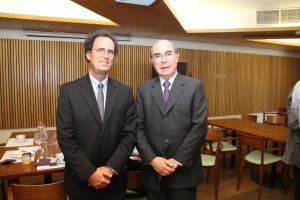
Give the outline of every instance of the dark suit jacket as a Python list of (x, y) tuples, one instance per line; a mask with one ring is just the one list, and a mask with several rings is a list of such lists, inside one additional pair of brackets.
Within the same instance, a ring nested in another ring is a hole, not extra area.
[(178, 168), (172, 175), (166, 177), (166, 181), (169, 186), (173, 188), (184, 188), (196, 186), (202, 179), (202, 163), (200, 153), (201, 146), (205, 138), (207, 130), (207, 110), (206, 99), (204, 89), (201, 81), (184, 76), (178, 73), (171, 89), (168, 101), (166, 106), (164, 106), (162, 89), (160, 83), (159, 78), (157, 77), (139, 86), (138, 89), (136, 102), (137, 108), (137, 147), (145, 165), (143, 172), (143, 181), (146, 187), (156, 190), (158, 190), (161, 178), (149, 164), (150, 161), (157, 156), (168, 158), (172, 158), (184, 165)]
[[(92, 197), (97, 193), (94, 188), (88, 186), (86, 180), (99, 166), (109, 166), (121, 175), (132, 152), (135, 145), (136, 119), (136, 111), (134, 101), (132, 94), (132, 89), (110, 78), (108, 79), (107, 92), (104, 121), (102, 123), (97, 103), (89, 76), (89, 74), (77, 80), (63, 85), (60, 87), (60, 93), (57, 111), (57, 124), (58, 142), (66, 160), (65, 177), (65, 186), (67, 194), (73, 194), (79, 197)], [(126, 180), (122, 178), (118, 184), (114, 179), (120, 179), (121, 176), (114, 176), (110, 184), (107, 188), (113, 187), (118, 190), (122, 190), (126, 185)]]

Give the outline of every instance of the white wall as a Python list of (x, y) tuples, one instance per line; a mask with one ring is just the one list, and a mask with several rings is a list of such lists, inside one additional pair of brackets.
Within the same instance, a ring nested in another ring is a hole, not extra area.
[[(173, 41), (177, 48), (193, 49), (206, 50), (217, 51), (232, 52), (245, 53), (265, 55), (283, 56), (300, 58), (299, 53), (295, 53), (282, 51), (273, 50), (242, 47), (234, 46), (223, 45), (204, 43), (193, 42), (181, 41)], [(58, 38), (52, 38), (46, 37), (48, 38), (38, 37), (30, 37), (26, 36), (22, 30), (16, 30), (0, 29), (0, 38), (23, 39), (30, 40), (34, 40), (67, 41), (71, 41), (84, 42), (84, 39), (78, 39)], [(127, 37), (131, 41), (119, 41), (119, 44), (135, 45), (152, 46), (157, 39)], [(85, 35), (81, 34), (76, 34), (80, 37), (85, 37)], [(64, 33), (56, 33), (56, 35), (63, 34)], [(169, 39), (167, 38), (160, 38), (163, 39)]]

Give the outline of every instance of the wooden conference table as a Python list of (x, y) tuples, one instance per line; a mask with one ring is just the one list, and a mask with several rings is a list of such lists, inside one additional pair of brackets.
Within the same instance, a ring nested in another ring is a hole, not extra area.
[[(64, 167), (58, 168), (54, 168), (42, 170), (37, 170), (37, 168), (35, 165), (37, 161), (37, 159), (35, 156), (35, 160), (29, 164), (22, 164), (22, 162), (18, 163), (0, 164), (0, 180), (10, 180), (24, 177), (28, 177), (40, 175), (44, 175), (45, 184), (46, 183), (51, 182), (51, 175), (56, 173), (60, 173), (64, 172)], [(28, 132), (13, 132), (10, 137), (10, 138), (14, 138), (19, 134), (25, 134), (26, 138), (34, 138), (34, 132), (36, 131), (30, 131)], [(18, 147), (6, 147), (4, 148), (0, 148), (0, 158), (2, 158), (6, 151), (11, 150), (17, 150), (20, 148)], [(139, 177), (138, 178), (136, 174), (133, 174), (134, 178), (128, 178), (129, 182), (129, 187), (132, 182), (140, 182)], [(140, 161), (140, 157), (132, 157), (131, 160), (136, 161)], [(53, 133), (57, 134), (55, 130), (48, 130), (47, 132), (52, 134)], [(136, 185), (136, 183), (133, 184)]]
[[(29, 164), (22, 164), (22, 162), (18, 163), (0, 164), (0, 179), (6, 179), (8, 180), (16, 178), (26, 177), (40, 175), (47, 175), (51, 174), (64, 172), (64, 167), (58, 168), (54, 168), (42, 170), (37, 170), (37, 168), (35, 165), (37, 161), (37, 159), (35, 155), (35, 160)], [(25, 134), (27, 139), (28, 138), (34, 138), (34, 131), (29, 131), (31, 132), (13, 132), (10, 137), (11, 138), (15, 138), (16, 135), (21, 134)], [(8, 147), (6, 148), (1, 148), (0, 151), (0, 159), (4, 155), (6, 151), (11, 150), (18, 150), (19, 147)], [(57, 132), (49, 130), (49, 133), (53, 132)]]
[[(244, 120), (236, 118), (229, 118), (225, 119), (220, 119), (208, 120), (208, 124), (213, 126), (217, 126), (218, 127), (223, 128), (237, 132), (261, 137), (265, 140), (272, 141), (276, 143), (285, 144), (287, 140), (288, 132), (288, 128), (283, 126), (272, 125), (268, 124), (255, 122), (248, 120)], [(276, 165), (273, 165), (272, 168), (271, 176), (271, 180), (270, 184), (266, 184), (266, 185), (270, 185), (270, 187), (275, 187), (276, 177)]]
[(272, 141), (284, 144), (286, 143), (288, 132), (288, 128), (283, 126), (270, 125), (270, 124), (254, 122), (249, 120), (243, 120), (236, 118), (229, 118), (225, 119), (222, 119), (208, 120), (208, 124), (211, 125), (230, 130), (251, 135), (258, 136), (262, 137), (263, 139)]

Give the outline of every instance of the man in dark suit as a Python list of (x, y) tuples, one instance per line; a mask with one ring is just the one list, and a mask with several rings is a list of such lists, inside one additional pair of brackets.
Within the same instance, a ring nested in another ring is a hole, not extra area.
[[(86, 58), (90, 64), (89, 73), (85, 76), (79, 79), (61, 86), (57, 112), (57, 125), (58, 141), (65, 158), (66, 163), (65, 170), (65, 190), (68, 195), (70, 200), (118, 200), (125, 199), (127, 179), (125, 171), (126, 164), (134, 148), (136, 142), (135, 138), (136, 130), (136, 110), (132, 93), (132, 89), (109, 77), (108, 74), (114, 59), (118, 52), (118, 46), (117, 41), (114, 36), (107, 32), (102, 32), (98, 31), (88, 36), (84, 44)], [(103, 117), (100, 115), (104, 112)]]
[[(202, 82), (182, 75), (177, 72), (177, 64), (179, 57), (179, 53), (174, 44), (166, 40), (159, 40), (152, 46), (150, 54), (151, 62), (159, 76), (143, 84), (138, 87), (136, 103), (137, 107), (137, 147), (144, 164), (142, 179), (147, 189), (147, 198), (150, 200), (196, 200), (196, 187), (202, 180), (202, 165), (200, 153), (201, 146), (205, 138), (207, 130), (207, 109), (205, 93)], [(165, 81), (169, 82), (165, 87)]]

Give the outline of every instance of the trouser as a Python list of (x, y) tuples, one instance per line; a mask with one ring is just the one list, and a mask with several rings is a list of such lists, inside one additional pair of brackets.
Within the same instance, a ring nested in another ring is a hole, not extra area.
[(295, 184), (295, 190), (294, 194), (295, 200), (300, 200), (300, 168), (299, 168), (295, 166), (293, 166), (293, 172)]
[(147, 200), (196, 200), (196, 187), (187, 188), (179, 189), (170, 188), (164, 179), (164, 177), (161, 182), (160, 190), (159, 191), (155, 191), (147, 188)]

